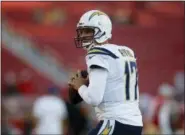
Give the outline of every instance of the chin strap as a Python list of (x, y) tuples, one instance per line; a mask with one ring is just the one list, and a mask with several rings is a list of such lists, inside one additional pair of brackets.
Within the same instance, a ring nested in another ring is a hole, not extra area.
[(83, 48), (88, 51), (89, 50), (95, 45), (92, 41), (92, 43), (88, 45), (83, 45)]

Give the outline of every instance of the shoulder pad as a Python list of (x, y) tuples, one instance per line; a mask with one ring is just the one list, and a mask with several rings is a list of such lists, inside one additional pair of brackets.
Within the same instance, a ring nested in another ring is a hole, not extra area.
[(94, 54), (107, 55), (115, 59), (119, 58), (113, 53), (107, 49), (99, 47), (95, 47), (89, 50), (87, 55)]

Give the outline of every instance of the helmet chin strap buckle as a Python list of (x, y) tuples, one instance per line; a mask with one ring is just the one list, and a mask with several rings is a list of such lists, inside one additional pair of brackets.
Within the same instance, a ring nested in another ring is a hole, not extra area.
[(87, 44), (88, 43), (83, 43), (83, 45), (82, 45), (84, 49), (89, 50), (95, 45), (93, 41), (92, 42)]

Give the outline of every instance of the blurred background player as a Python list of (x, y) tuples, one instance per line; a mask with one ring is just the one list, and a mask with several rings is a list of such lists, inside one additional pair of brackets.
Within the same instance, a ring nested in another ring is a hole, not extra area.
[[(159, 95), (152, 100), (149, 107), (147, 117), (146, 115), (147, 121), (146, 125), (148, 128), (148, 130), (152, 130), (155, 134), (159, 133), (166, 134), (174, 134), (180, 131), (178, 130), (183, 128), (183, 120), (181, 119), (184, 119), (183, 112), (183, 111), (181, 108), (180, 103), (179, 103), (174, 99), (175, 97), (175, 88), (169, 84), (165, 83), (159, 87), (159, 92), (158, 90)], [(146, 135), (149, 131), (145, 131)]]
[(112, 23), (109, 17), (104, 12), (97, 10), (92, 10), (83, 14), (79, 21), (77, 25), (77, 36), (75, 39), (75, 43), (78, 48), (82, 48), (87, 50), (86, 60), (87, 68), (89, 74), (88, 78), (89, 82), (89, 86), (85, 86), (87, 79), (82, 77), (80, 71), (72, 77), (70, 84), (73, 86), (74, 90), (77, 90), (82, 99), (87, 103), (95, 107), (96, 114), (98, 118), (99, 123), (94, 129), (90, 131), (89, 135), (104, 134), (111, 135), (125, 134), (136, 135), (141, 135), (143, 123), (141, 114), (138, 103), (139, 99), (138, 79), (137, 72), (136, 58), (134, 52), (129, 48), (125, 46), (119, 46), (114, 44), (110, 44), (109, 41), (112, 36)]
[(34, 102), (33, 109), (33, 115), (35, 120), (34, 122), (35, 126), (35, 130), (34, 130), (36, 134), (66, 134), (67, 132), (67, 112), (65, 103), (60, 97), (56, 96), (59, 95), (59, 90), (56, 88), (49, 88), (48, 90), (48, 94), (40, 97)]
[[(155, 112), (150, 113), (156, 109), (149, 109), (153, 102), (161, 103), (160, 93), (158, 91), (161, 85), (165, 83), (170, 84), (174, 89), (175, 100), (177, 103), (177, 110), (180, 106), (181, 113), (184, 114), (184, 22), (184, 2), (154, 2), (150, 1), (138, 2), (134, 1), (106, 2), (52, 2), (7, 2), (3, 1), (1, 4), (2, 43), (1, 41), (1, 73), (2, 77), (1, 82), (1, 103), (5, 111), (2, 115), (7, 117), (1, 117), (4, 123), (0, 130), (13, 135), (18, 134), (24, 134), (29, 135), (31, 123), (27, 115), (32, 111), (32, 106), (36, 99), (46, 93), (48, 88), (52, 86), (57, 86), (60, 90), (59, 95), (64, 101), (68, 101), (68, 87), (67, 82), (69, 79), (69, 74), (76, 69), (86, 69), (86, 65), (84, 61), (84, 57), (86, 52), (82, 49), (76, 49), (73, 38), (76, 34), (76, 25), (81, 15), (89, 10), (96, 9), (103, 11), (108, 14), (111, 19), (113, 26), (113, 34), (111, 42), (120, 45), (124, 43), (134, 50), (137, 55), (138, 61), (139, 76), (140, 98), (140, 108), (142, 112), (144, 125), (144, 131), (148, 131), (147, 133), (143, 132), (143, 134), (160, 134), (161, 128), (158, 124), (155, 117), (150, 114), (159, 114)], [(70, 105), (70, 107), (75, 107), (79, 113), (69, 108), (71, 114), (67, 114), (74, 123), (69, 130), (73, 132), (78, 131), (74, 128), (77, 123), (75, 120), (82, 116), (86, 120), (88, 128), (83, 129), (83, 133), (87, 133), (88, 129), (92, 129), (98, 122), (93, 108), (84, 102), (76, 106)], [(184, 134), (184, 116), (180, 115), (183, 124), (179, 125), (180, 122), (175, 122), (170, 128), (175, 128), (178, 134)], [(163, 121), (163, 117), (158, 117), (159, 121)]]

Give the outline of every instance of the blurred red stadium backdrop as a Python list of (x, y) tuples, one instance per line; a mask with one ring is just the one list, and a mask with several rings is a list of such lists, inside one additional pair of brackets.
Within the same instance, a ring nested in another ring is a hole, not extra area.
[[(140, 91), (148, 91), (155, 93), (158, 86), (164, 81), (172, 83), (175, 72), (178, 71), (183, 70), (184, 62), (183, 63), (184, 55), (184, 16), (183, 11), (184, 9), (183, 2), (115, 2), (2, 2), (2, 19), (8, 23), (10, 29), (18, 34), (30, 39), (36, 47), (40, 47), (43, 52), (44, 50), (44, 46), (48, 46), (58, 54), (57, 58), (62, 65), (71, 65), (71, 68), (86, 68), (83, 59), (84, 52), (75, 48), (73, 40), (77, 31), (75, 31), (78, 18), (86, 11), (92, 9), (100, 9), (112, 17), (113, 23), (113, 38), (112, 42), (122, 45), (126, 45), (132, 48), (136, 53), (138, 59)], [(22, 60), (12, 55), (2, 45), (2, 75), (11, 69), (12, 70), (19, 71), (24, 67), (33, 69), (30, 65), (25, 64)], [(43, 76), (34, 72), (34, 77), (42, 86), (46, 86), (51, 80), (46, 80)], [(124, 18), (132, 23), (130, 24), (124, 24), (124, 20), (119, 22), (116, 18), (126, 17)]]
[(84, 59), (85, 53), (84, 51), (75, 47), (74, 42), (74, 38), (76, 35), (76, 25), (81, 15), (85, 12), (92, 9), (98, 9), (103, 11), (109, 15), (113, 23), (113, 37), (111, 42), (120, 45), (125, 45), (131, 48), (135, 51), (138, 63), (139, 77), (139, 86), (140, 92), (146, 92), (153, 95), (157, 94), (158, 88), (163, 82), (173, 84), (175, 74), (180, 71), (184, 71), (184, 2), (115, 2), (110, 2), (2, 2), (2, 41), (1, 43), (2, 47), (1, 51), (2, 59), (2, 84), (6, 83), (4, 77), (10, 72), (14, 72), (18, 77), (18, 81), (21, 81), (21, 72), (26, 69), (27, 75), (25, 83), (20, 83), (20, 88), (23, 93), (28, 94), (33, 94), (42, 92), (50, 86), (55, 85), (63, 89), (65, 94), (65, 89), (70, 72), (77, 69), (85, 69), (86, 67)]

